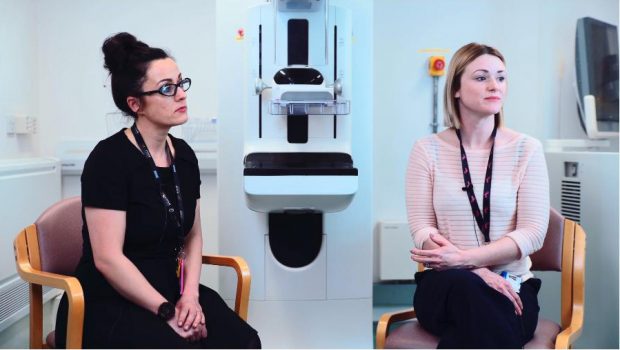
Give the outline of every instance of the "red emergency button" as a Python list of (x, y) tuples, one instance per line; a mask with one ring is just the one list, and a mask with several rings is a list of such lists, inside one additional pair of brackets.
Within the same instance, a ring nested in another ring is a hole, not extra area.
[(429, 59), (429, 74), (432, 76), (442, 76), (444, 73), (446, 64), (445, 57), (443, 56), (431, 56)]

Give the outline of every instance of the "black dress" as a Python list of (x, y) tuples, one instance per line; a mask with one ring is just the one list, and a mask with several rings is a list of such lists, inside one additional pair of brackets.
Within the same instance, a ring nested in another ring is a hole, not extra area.
[[(98, 144), (87, 158), (82, 176), (82, 217), (85, 224), (84, 207), (92, 207), (126, 211), (126, 228), (123, 252), (135, 265), (154, 288), (168, 300), (175, 304), (179, 297), (179, 282), (176, 276), (176, 262), (174, 249), (177, 241), (176, 225), (166, 214), (147, 158), (130, 141), (122, 130)], [(206, 319), (207, 337), (199, 342), (189, 342), (182, 338), (164, 321), (151, 312), (133, 303), (121, 296), (95, 267), (87, 225), (83, 224), (82, 234), (84, 240), (83, 254), (75, 273), (84, 291), (85, 305), (83, 348), (244, 348), (261, 346), (255, 330), (230, 309), (216, 292), (202, 285), (199, 288), (199, 300)], [(185, 213), (184, 234), (188, 233), (194, 223), (196, 202), (199, 197), (200, 177), (197, 159), (193, 151), (183, 140), (170, 136), (175, 150), (175, 162), (180, 182)], [(57, 313), (56, 332), (57, 347), (64, 347), (66, 339), (67, 298), (64, 294)], [(173, 191), (174, 182), (170, 168), (158, 168), (166, 194), (176, 207), (176, 196)]]

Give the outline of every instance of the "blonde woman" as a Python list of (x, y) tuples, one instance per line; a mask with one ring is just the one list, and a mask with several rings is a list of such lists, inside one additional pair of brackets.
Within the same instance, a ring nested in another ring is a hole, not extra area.
[(446, 129), (416, 142), (410, 154), (406, 178), (406, 199), (409, 224), (414, 243), (411, 255), (413, 261), (424, 264), (428, 269), (415, 275), (417, 285), (413, 303), (422, 326), (440, 338), (439, 348), (519, 348), (532, 338), (537, 322), (539, 309), (537, 295), (541, 283), (531, 272), (529, 255), (542, 247), (548, 223), (549, 207), (548, 175), (541, 143), (533, 138), (506, 128), (503, 124), (503, 105), (507, 90), (508, 73), (503, 55), (494, 48), (472, 42), (459, 49), (453, 56), (447, 73), (444, 100)]

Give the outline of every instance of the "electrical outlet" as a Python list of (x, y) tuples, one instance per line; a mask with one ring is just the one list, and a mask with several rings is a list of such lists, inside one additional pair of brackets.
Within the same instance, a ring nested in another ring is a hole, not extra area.
[(7, 119), (6, 129), (8, 135), (33, 134), (35, 134), (37, 130), (37, 119), (33, 117), (29, 116), (9, 116)]

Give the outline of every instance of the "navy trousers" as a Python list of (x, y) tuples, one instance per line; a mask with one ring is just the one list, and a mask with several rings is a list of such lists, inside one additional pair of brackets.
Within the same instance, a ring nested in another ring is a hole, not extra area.
[(415, 274), (417, 285), (413, 302), (417, 317), (422, 327), (440, 338), (438, 348), (520, 348), (532, 338), (537, 325), (539, 309), (537, 295), (542, 282), (538, 279), (532, 278), (522, 283), (519, 295), (523, 303), (524, 308), (522, 316), (516, 316), (513, 303), (504, 295), (490, 287), (477, 274), (465, 269), (452, 269), (443, 271), (428, 270)]

